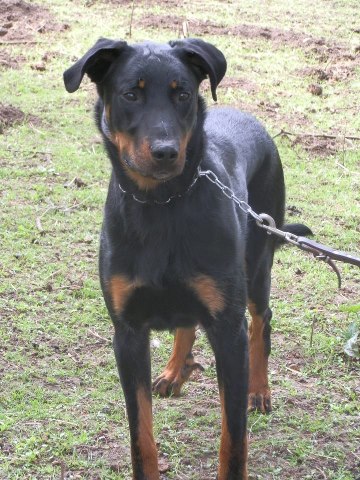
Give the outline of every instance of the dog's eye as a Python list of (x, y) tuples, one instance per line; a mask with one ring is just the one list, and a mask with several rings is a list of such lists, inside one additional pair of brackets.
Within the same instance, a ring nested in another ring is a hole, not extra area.
[(178, 96), (179, 101), (187, 101), (190, 97), (190, 93), (186, 92), (180, 92)]
[(137, 100), (138, 98), (136, 94), (136, 93), (129, 91), (130, 92), (125, 92), (123, 95), (124, 98), (128, 101), (132, 102)]

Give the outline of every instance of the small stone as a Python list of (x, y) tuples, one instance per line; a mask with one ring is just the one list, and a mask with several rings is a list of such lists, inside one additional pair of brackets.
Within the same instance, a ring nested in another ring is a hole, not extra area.
[(46, 69), (46, 67), (44, 63), (39, 63), (37, 64), (31, 65), (31, 68), (34, 70), (41, 71), (45, 71)]
[(321, 96), (323, 92), (323, 90), (321, 86), (317, 84), (310, 84), (308, 88), (308, 91), (312, 94), (317, 96)]

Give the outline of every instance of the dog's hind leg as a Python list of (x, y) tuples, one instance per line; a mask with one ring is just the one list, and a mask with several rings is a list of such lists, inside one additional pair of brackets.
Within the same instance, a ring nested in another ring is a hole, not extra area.
[(249, 303), (248, 307), (251, 317), (251, 321), (249, 327), (249, 390), (248, 407), (249, 411), (259, 410), (263, 413), (267, 413), (271, 411), (271, 395), (268, 380), (268, 359), (271, 348), (271, 328), (270, 323), (272, 312), (268, 306), (263, 312), (258, 312), (257, 307), (254, 303)]
[(271, 412), (271, 395), (268, 380), (268, 359), (271, 349), (271, 327), (270, 322), (272, 317), (272, 313), (269, 306), (269, 302), (271, 279), (271, 269), (273, 261), (274, 247), (274, 241), (263, 232), (253, 225), (254, 231), (250, 226), (249, 233), (247, 264), (248, 286), (248, 308), (251, 319), (249, 326), (249, 411), (257, 410), (266, 413)]
[(195, 362), (192, 353), (191, 354), (193, 344), (195, 340), (195, 327), (189, 328), (179, 328), (175, 330), (173, 350), (172, 354), (163, 372), (156, 379), (153, 383), (153, 391), (162, 396), (171, 396), (169, 395), (179, 396), (182, 385), (190, 376), (194, 369), (202, 369), (201, 365)]
[(144, 329), (134, 331), (127, 328), (122, 328), (121, 324), (115, 322), (114, 348), (117, 364), (125, 398), (131, 437), (131, 454), (133, 470), (133, 480), (159, 480), (159, 476), (156, 444), (153, 435), (150, 359), (149, 338), (149, 332)]
[[(269, 304), (271, 281), (271, 272), (276, 244), (276, 238), (270, 236), (257, 226), (254, 220), (249, 217), (248, 226), (246, 251), (248, 292), (248, 308), (251, 318), (249, 329), (249, 410), (258, 410), (264, 413), (271, 412), (271, 399), (268, 378), (268, 359), (271, 349), (271, 328), (270, 324), (272, 313)], [(284, 215), (285, 191), (282, 168), (277, 151), (274, 144), (269, 154), (248, 185), (249, 203), (256, 212), (269, 214), (275, 221), (276, 225), (281, 229)]]

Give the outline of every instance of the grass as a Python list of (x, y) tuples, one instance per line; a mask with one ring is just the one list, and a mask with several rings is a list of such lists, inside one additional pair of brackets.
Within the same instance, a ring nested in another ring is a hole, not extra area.
[[(129, 31), (131, 3), (93, 2), (55, 0), (38, 4), (49, 8), (42, 21), (50, 27), (43, 33), (34, 33), (29, 45), (10, 43), (1, 46), (11, 58), (22, 58), (18, 69), (2, 68), (2, 104), (11, 104), (26, 113), (25, 121), (5, 130), (0, 139), (1, 271), (0, 298), (0, 474), (1, 479), (45, 479), (66, 478), (127, 480), (130, 476), (129, 439), (123, 398), (118, 382), (111, 344), (112, 329), (101, 297), (97, 274), (98, 237), (110, 168), (92, 120), (94, 89), (88, 81), (75, 95), (67, 95), (62, 84), (62, 72), (100, 36), (126, 38)], [(230, 2), (212, 1), (194, 3), (135, 3), (131, 41), (150, 38), (162, 41), (177, 37), (184, 18), (188, 20), (190, 34), (202, 35), (223, 50), (229, 62), (228, 78), (218, 90), (219, 103), (235, 105), (256, 114), (274, 136), (283, 130), (296, 134), (275, 137), (283, 161), (287, 187), (288, 220), (310, 224), (318, 241), (359, 254), (359, 142), (343, 136), (359, 136), (360, 124), (357, 105), (360, 63), (356, 47), (360, 46), (355, 1), (319, 2), (302, 1)], [(249, 417), (250, 451), (249, 471), (252, 479), (309, 479), (356, 480), (360, 479), (359, 364), (346, 358), (343, 349), (349, 325), (360, 323), (358, 311), (350, 309), (359, 302), (359, 270), (348, 265), (340, 265), (344, 288), (337, 290), (336, 278), (328, 267), (287, 246), (276, 254), (273, 285), (273, 351), (270, 364), (274, 411), (268, 416), (253, 414)], [(172, 467), (162, 477), (172, 479), (215, 479), (220, 426), (214, 361), (204, 334), (199, 330), (194, 353), (206, 370), (196, 374), (179, 399), (154, 399), (155, 429), (161, 457)], [(171, 335), (166, 332), (153, 334), (153, 377), (162, 369), (171, 351)], [(272, 37), (234, 35), (236, 25), (252, 25), (254, 32), (270, 28)], [(324, 94), (315, 97), (307, 89), (312, 82), (321, 85)], [(332, 134), (336, 139), (304, 137), (303, 133)], [(299, 35), (296, 41), (289, 36), (276, 37), (276, 29), (287, 34), (292, 30)], [(319, 80), (316, 68), (327, 72), (328, 79)], [(46, 64), (43, 72), (33, 67), (42, 60)], [(73, 178), (80, 178), (85, 185), (77, 188)], [(59, 30), (53, 25), (69, 24), (70, 28)], [(202, 88), (211, 105), (207, 85)], [(155, 14), (153, 26), (146, 20)]]

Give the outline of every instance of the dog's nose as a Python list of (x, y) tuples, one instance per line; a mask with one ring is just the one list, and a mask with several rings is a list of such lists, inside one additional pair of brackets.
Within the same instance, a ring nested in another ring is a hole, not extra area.
[(158, 163), (164, 164), (164, 165), (173, 163), (177, 160), (179, 152), (177, 147), (174, 143), (166, 142), (157, 142), (152, 145), (151, 149), (151, 153), (154, 160)]

